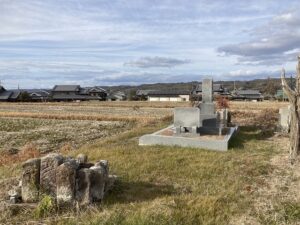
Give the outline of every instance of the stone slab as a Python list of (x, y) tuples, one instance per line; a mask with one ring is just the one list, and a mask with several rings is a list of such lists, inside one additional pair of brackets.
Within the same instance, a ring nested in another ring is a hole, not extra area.
[(76, 174), (76, 170), (77, 166), (76, 164), (69, 161), (62, 164), (56, 168), (56, 172), (57, 194), (57, 203), (59, 207), (72, 206), (74, 201), (75, 196)]
[(200, 121), (200, 126), (198, 127), (217, 127), (217, 114), (201, 114)]
[(290, 110), (289, 106), (287, 107), (283, 107), (279, 109), (280, 118), (279, 119), (279, 125), (282, 131), (285, 132), (289, 132), (290, 126)]
[(40, 172), (41, 160), (37, 158), (33, 159), (31, 159), (26, 161), (22, 166), (23, 167), (22, 180), (22, 186), (21, 190), (22, 196), (22, 200), (26, 203), (30, 203), (37, 202), (39, 199), (40, 178)]
[(76, 181), (76, 194), (75, 196), (80, 206), (84, 206), (93, 203), (93, 200), (91, 190), (91, 179), (93, 171), (89, 169), (85, 168), (78, 170), (76, 176), (77, 183)]
[(56, 153), (53, 153), (48, 155), (41, 158), (40, 180), (40, 188), (42, 193), (50, 195), (54, 197), (56, 196), (57, 187), (56, 186), (56, 168), (63, 163), (64, 159), (63, 156), (60, 155)]
[(200, 123), (200, 109), (195, 107), (176, 107), (178, 108), (174, 108), (174, 126), (177, 127), (199, 127)]
[(200, 114), (215, 114), (216, 112), (215, 108), (215, 104), (213, 103), (200, 103), (199, 106), (200, 110)]
[(219, 140), (213, 139), (203, 139), (187, 137), (179, 136), (174, 136), (162, 135), (160, 134), (167, 130), (173, 129), (173, 126), (170, 126), (170, 127), (163, 129), (152, 134), (145, 135), (139, 138), (139, 145), (143, 146), (144, 145), (162, 145), (173, 146), (188, 147), (204, 149), (210, 150), (221, 151), (227, 151), (228, 149), (229, 142), (232, 137), (235, 133), (237, 131), (238, 127), (234, 127), (228, 128), (228, 132), (227, 135), (225, 135), (223, 139), (217, 139)]

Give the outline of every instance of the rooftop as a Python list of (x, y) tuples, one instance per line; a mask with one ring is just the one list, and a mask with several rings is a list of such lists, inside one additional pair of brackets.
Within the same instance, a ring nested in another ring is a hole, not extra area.
[(55, 87), (54, 85), (53, 91), (59, 91), (66, 92), (79, 91), (80, 89), (80, 85), (56, 85)]

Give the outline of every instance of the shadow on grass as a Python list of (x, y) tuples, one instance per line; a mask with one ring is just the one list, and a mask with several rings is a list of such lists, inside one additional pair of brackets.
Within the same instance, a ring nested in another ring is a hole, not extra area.
[(263, 129), (259, 127), (255, 126), (242, 126), (238, 128), (240, 129), (239, 130), (231, 140), (229, 144), (229, 148), (244, 148), (244, 144), (249, 141), (256, 140), (265, 140), (273, 136), (274, 134), (274, 129)]
[(171, 185), (156, 184), (152, 183), (142, 182), (133, 182), (117, 181), (113, 188), (108, 194), (105, 199), (104, 204), (109, 205), (118, 203), (122, 204), (123, 203), (130, 203), (147, 201), (155, 199), (161, 197), (165, 196), (169, 196), (175, 194), (176, 192), (173, 186)]

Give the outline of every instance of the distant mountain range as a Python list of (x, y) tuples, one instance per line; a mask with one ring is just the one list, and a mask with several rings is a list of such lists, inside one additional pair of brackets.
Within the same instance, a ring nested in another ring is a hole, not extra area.
[[(281, 82), (279, 78), (269, 78), (267, 79), (257, 79), (246, 81), (214, 81), (214, 83), (222, 84), (225, 89), (226, 87), (229, 91), (234, 89), (234, 84), (237, 89), (253, 89), (258, 90), (262, 93), (266, 93), (270, 87), (275, 90), (281, 89)], [(182, 82), (178, 83), (164, 83), (148, 84), (144, 84), (135, 86), (125, 85), (116, 86), (112, 86), (102, 87), (113, 92), (114, 91), (119, 90), (128, 93), (138, 90), (148, 90), (146, 89), (155, 90), (190, 90), (196, 85), (201, 82), (194, 81), (185, 83)], [(296, 81), (290, 78), (286, 79), (291, 83)]]

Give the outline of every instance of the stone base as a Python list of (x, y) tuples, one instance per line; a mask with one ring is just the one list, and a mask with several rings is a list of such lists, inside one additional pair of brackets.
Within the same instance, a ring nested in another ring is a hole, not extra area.
[(188, 147), (219, 151), (227, 151), (229, 142), (231, 138), (237, 131), (239, 127), (230, 127), (223, 130), (223, 135), (218, 135), (218, 130), (206, 130), (202, 126), (202, 132), (198, 136), (186, 134), (178, 135), (174, 134), (175, 127), (173, 125), (168, 127), (154, 133), (142, 136), (139, 140), (139, 145), (143, 146), (144, 145), (164, 145), (173, 146)]

